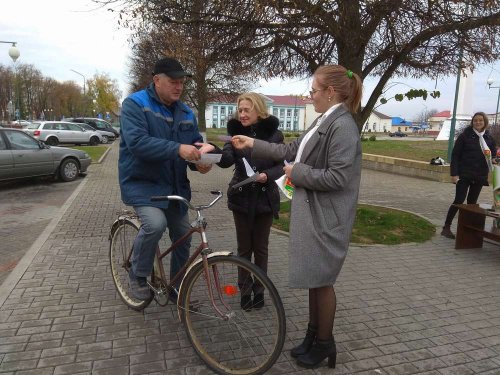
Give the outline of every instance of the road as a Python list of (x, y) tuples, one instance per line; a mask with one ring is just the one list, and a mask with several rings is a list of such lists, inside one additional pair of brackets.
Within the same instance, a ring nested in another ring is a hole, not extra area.
[(81, 177), (72, 182), (64, 182), (55, 181), (51, 178), (29, 179), (21, 181), (0, 183), (0, 286), (8, 275), (46, 227), (54, 216), (83, 179)]

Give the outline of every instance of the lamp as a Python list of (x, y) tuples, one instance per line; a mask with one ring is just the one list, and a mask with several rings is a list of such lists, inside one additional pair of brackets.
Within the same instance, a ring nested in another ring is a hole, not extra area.
[(499, 108), (500, 96), (500, 86), (492, 86), (492, 85), (494, 82), (494, 80), (490, 78), (487, 81), (487, 82), (489, 89), (496, 88), (498, 88), (498, 95), (496, 108), (495, 117), (495, 125), (498, 125), (497, 120), (498, 112)]
[[(17, 81), (17, 69), (15, 64), (20, 55), (20, 51), (19, 50), (16, 46), (17, 42), (5, 41), (0, 41), (0, 43), (12, 44), (11, 45), (9, 49), (9, 55), (13, 61), (14, 65), (15, 81)], [(20, 115), (19, 94), (19, 90), (15, 90), (17, 91), (17, 107), (18, 107), (16, 111), (16, 118), (19, 119)]]
[(85, 104), (86, 104), (85, 94), (86, 92), (86, 77), (81, 73), (73, 69), (71, 69), (69, 70), (79, 75), (83, 78), (83, 87), (84, 105), (84, 117), (86, 114), (86, 109), (87, 109)]

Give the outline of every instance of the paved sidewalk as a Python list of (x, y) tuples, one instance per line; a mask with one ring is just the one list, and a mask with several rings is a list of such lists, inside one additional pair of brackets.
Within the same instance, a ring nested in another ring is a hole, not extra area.
[[(334, 332), (339, 353), (336, 369), (302, 370), (287, 352), (303, 335), (307, 321), (307, 292), (287, 288), (287, 236), (272, 232), (269, 271), (282, 297), (287, 316), (287, 339), (284, 352), (270, 373), (335, 374), (500, 374), (500, 252), (497, 245), (488, 244), (481, 250), (453, 250), (453, 242), (438, 235), (423, 245), (352, 247), (336, 287), (338, 303)], [(153, 304), (142, 313), (129, 310), (117, 296), (109, 273), (108, 258), (108, 232), (118, 210), (122, 208), (117, 181), (117, 149), (117, 142), (102, 164), (92, 166), (90, 173), (61, 212), (61, 218), (39, 238), (40, 248), (32, 248), (1, 287), (0, 300), (0, 374), (210, 374), (191, 348), (172, 306), (158, 307)], [(363, 170), (361, 200), (404, 209), (423, 215), (437, 225), (441, 223), (453, 195), (452, 185)], [(211, 248), (231, 251), (235, 245), (234, 226), (223, 201), (207, 212)], [(189, 174), (194, 188), (193, 202), (207, 202), (211, 197), (208, 190), (225, 188), (231, 172), (215, 167), (209, 175)], [(492, 200), (487, 190), (480, 199), (486, 203)]]

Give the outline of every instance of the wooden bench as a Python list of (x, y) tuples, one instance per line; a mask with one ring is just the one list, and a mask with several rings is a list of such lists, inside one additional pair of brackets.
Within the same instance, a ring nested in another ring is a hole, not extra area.
[(478, 248), (482, 248), (484, 238), (500, 242), (500, 229), (490, 224), (485, 225), (487, 217), (500, 218), (500, 213), (480, 207), (478, 204), (457, 204), (453, 205), (459, 209), (458, 224), (455, 245), (455, 249)]

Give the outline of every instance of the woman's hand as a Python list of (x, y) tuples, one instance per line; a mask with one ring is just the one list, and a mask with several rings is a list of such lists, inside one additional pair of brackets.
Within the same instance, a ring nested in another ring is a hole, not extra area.
[(285, 174), (288, 178), (292, 178), (291, 177), (293, 166), (295, 164), (291, 163), (286, 163), (284, 167), (283, 166), (283, 170)]
[(268, 179), (266, 173), (259, 173), (259, 175), (256, 180), (256, 182), (261, 183), (266, 183)]
[(215, 150), (215, 148), (213, 145), (206, 143), (197, 142), (197, 143), (193, 144), (198, 147), (201, 154), (209, 153)]
[(458, 180), (459, 180), (459, 176), (451, 176), (451, 180), (453, 184), (457, 184)]
[(246, 136), (240, 135), (235, 135), (237, 136), (233, 136), (231, 141), (234, 148), (239, 149), (252, 148), (254, 144), (254, 139)]

